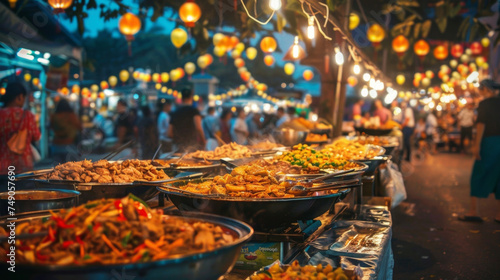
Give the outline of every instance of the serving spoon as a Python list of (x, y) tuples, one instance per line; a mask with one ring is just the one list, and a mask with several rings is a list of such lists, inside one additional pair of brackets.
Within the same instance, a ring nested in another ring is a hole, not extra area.
[(354, 179), (350, 180), (346, 180), (329, 183), (322, 184), (317, 186), (309, 187), (299, 184), (297, 184), (291, 187), (288, 191), (288, 193), (296, 195), (305, 195), (310, 192), (311, 192), (340, 189), (347, 188), (357, 187), (361, 186), (359, 179)]

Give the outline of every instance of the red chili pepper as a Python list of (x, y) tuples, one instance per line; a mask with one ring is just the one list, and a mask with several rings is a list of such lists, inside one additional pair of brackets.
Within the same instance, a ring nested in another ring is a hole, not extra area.
[(123, 205), (120, 199), (116, 200), (115, 200), (114, 204), (115, 208), (119, 211), (119, 217), (116, 219), (119, 221), (125, 221), (127, 220), (125, 216), (123, 214)]
[(98, 222), (94, 224), (92, 229), (94, 230), (92, 231), (95, 231), (102, 225)]
[(83, 244), (83, 242), (80, 237), (81, 236), (76, 236), (76, 242), (80, 244)]
[(53, 241), (55, 241), (56, 240), (55, 235), (55, 231), (51, 228), (53, 227), (48, 227), (48, 240)]
[(55, 221), (56, 221), (57, 226), (61, 228), (74, 228), (74, 225), (70, 225), (66, 224), (64, 220), (59, 217), (55, 216), (50, 217)]
[(69, 215), (66, 216), (64, 220), (65, 222), (74, 217), (77, 215), (76, 211), (72, 211)]
[(63, 249), (67, 249), (67, 248), (75, 243), (75, 241), (64, 241), (62, 245)]
[(41, 261), (45, 261), (48, 260), (49, 257), (45, 255), (40, 254), (38, 251), (35, 251), (35, 255), (37, 259)]
[(137, 201), (135, 201), (133, 202), (136, 210), (139, 215), (140, 216), (144, 216), (142, 217), (148, 218), (149, 214), (149, 213), (145, 208), (143, 204)]
[(134, 249), (133, 254), (136, 254), (141, 250), (147, 246), (144, 244), (142, 244), (140, 245)]

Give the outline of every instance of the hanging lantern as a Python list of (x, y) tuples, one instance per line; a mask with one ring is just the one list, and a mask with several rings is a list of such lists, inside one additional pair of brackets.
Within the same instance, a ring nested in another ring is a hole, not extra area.
[(458, 61), (454, 59), (450, 60), (450, 65), (452, 68), (456, 68), (458, 64)]
[(396, 76), (396, 81), (398, 85), (403, 85), (405, 82), (405, 76), (402, 74), (400, 74)]
[(238, 73), (240, 74), (244, 72), (247, 72), (248, 71), (246, 67), (242, 67), (238, 68)]
[(239, 58), (237, 58), (234, 62), (235, 67), (239, 68), (245, 66), (245, 63), (243, 59)]
[(240, 57), (241, 55), (241, 54), (238, 50), (234, 49), (231, 53), (231, 58), (236, 59)]
[(201, 55), (203, 56), (198, 57), (197, 62), (198, 67), (203, 70), (207, 67), (208, 67), (208, 62), (206, 57), (204, 56), (206, 55)]
[[(48, 0), (49, 5), (54, 9), (54, 13), (58, 14), (59, 13), (63, 13), (65, 9), (69, 8), (72, 4), (73, 0)], [(10, 0), (9, 1), (10, 3)]]
[(169, 73), (165, 72), (163, 72), (160, 74), (161, 82), (163, 83), (167, 83), (169, 81), (170, 77)]
[[(8, 0), (9, 4), (11, 9), (14, 9), (16, 7), (17, 1), (18, 0)], [(5, 91), (5, 88), (3, 88), (1, 89)], [(2, 96), (4, 94), (3, 92)]]
[(104, 92), (100, 92), (98, 96), (100, 99), (104, 99), (105, 97), (105, 93)]
[(155, 83), (159, 82), (160, 78), (160, 75), (157, 73), (153, 73), (152, 76), (152, 81), (156, 82)]
[(180, 79), (180, 73), (178, 73), (177, 69), (172, 69), (174, 70), (171, 70), (169, 74), (170, 78), (174, 83)]
[(273, 37), (267, 36), (261, 40), (260, 45), (261, 50), (265, 53), (271, 53), (275, 51), (277, 47), (277, 45), (276, 41)]
[(36, 77), (32, 79), (32, 82), (34, 86), (38, 86), (40, 82), (39, 78)]
[(118, 81), (117, 77), (115, 76), (110, 76), (108, 79), (108, 81), (109, 85), (113, 88), (115, 87)]
[(489, 64), (485, 62), (486, 63), (483, 63), (481, 67), (485, 70), (488, 70), (489, 66)]
[(438, 60), (443, 60), (447, 58), (448, 56), (448, 48), (442, 45), (439, 45), (435, 47), (433, 53), (434, 57)]
[(269, 67), (273, 65), (275, 61), (274, 57), (271, 55), (266, 55), (264, 58), (264, 62), (268, 67), (269, 65)]
[(430, 47), (428, 43), (424, 40), (418, 40), (414, 45), (414, 53), (422, 59), (429, 53), (430, 49)]
[(480, 42), (481, 42), (482, 47), (486, 48), (489, 47), (490, 43), (490, 42), (489, 38), (485, 37), (483, 38), (482, 38)]
[(477, 57), (475, 61), (476, 61), (477, 66), (482, 67), (482, 66), (486, 61), (486, 59), (484, 57), (480, 56), (478, 57)]
[(60, 90), (61, 94), (66, 95), (68, 95), (70, 91), (69, 90), (67, 87), (64, 87)]
[(428, 78), (426, 77), (422, 79), (421, 82), (422, 87), (425, 87), (426, 88), (430, 86), (431, 80)]
[(90, 97), (91, 92), (90, 91), (88, 88), (84, 87), (83, 89), (82, 87), (81, 93), (82, 97)]
[(225, 55), (226, 53), (226, 48), (222, 46), (215, 46), (214, 49), (214, 55), (215, 55), (220, 58), (221, 57)]
[(152, 78), (151, 74), (147, 73), (146, 73), (142, 76), (142, 80), (145, 82), (151, 82)]
[(425, 73), (425, 77), (430, 78), (428, 79), (433, 79), (434, 77), (434, 72), (430, 70), (427, 70)]
[(122, 83), (124, 83), (128, 80), (130, 75), (128, 74), (130, 73), (126, 70), (121, 70), (119, 73), (119, 78)]
[(183, 68), (180, 67), (175, 70), (179, 71), (176, 73), (179, 75), (179, 79), (181, 79), (185, 76), (185, 72)]
[(471, 42), (470, 48), (472, 55), (476, 56), (481, 54), (483, 50), (481, 43), (477, 42), (473, 42), (472, 44)]
[(119, 31), (124, 35), (128, 43), (129, 49), (129, 55), (131, 55), (131, 43), (134, 39), (134, 35), (141, 30), (141, 22), (139, 18), (135, 15), (131, 13), (126, 13), (124, 14), (123, 14), (119, 21), (118, 28), (119, 26)]
[(445, 84), (446, 83), (450, 81), (450, 79), (449, 75), (443, 75), (442, 80)]
[(25, 73), (23, 78), (25, 78), (23, 79), (27, 82), (31, 81), (31, 79), (32, 77), (30, 73)]
[(349, 18), (349, 30), (353, 30), (354, 29), (359, 25), (360, 21), (359, 15), (356, 13), (350, 13)]
[(404, 36), (403, 35), (399, 35), (393, 39), (392, 43), (392, 47), (393, 49), (397, 54), (400, 57), (407, 51), (409, 47), (409, 43), (408, 39)]
[(378, 47), (380, 44), (385, 38), (386, 34), (384, 28), (378, 24), (374, 24), (370, 26), (367, 31), (367, 37), (370, 42), (372, 42), (372, 43), (374, 47)]
[(256, 58), (257, 54), (257, 49), (253, 47), (250, 47), (246, 49), (246, 55), (249, 60), (254, 60)]
[(314, 73), (310, 70), (308, 69), (303, 72), (303, 77), (306, 81), (310, 81), (314, 76)]
[(91, 84), (90, 90), (93, 92), (98, 92), (99, 90), (99, 86), (97, 84), (93, 84), (92, 86)]
[(184, 67), (185, 72), (190, 76), (194, 73), (196, 69), (196, 65), (195, 64), (191, 62), (187, 62)]
[(470, 56), (466, 54), (464, 54), (460, 56), (460, 61), (463, 63), (468, 63), (470, 59)]
[(250, 73), (248, 72), (244, 72), (240, 73), (240, 76), (243, 81), (248, 82), (251, 77)]
[(289, 62), (284, 65), (284, 70), (285, 74), (290, 75), (292, 75), (294, 73), (295, 69), (295, 67), (293, 63), (292, 63)]
[(414, 75), (414, 79), (419, 81), (425, 76), (421, 74), (423, 73), (415, 73)]
[(358, 81), (356, 77), (354, 76), (350, 76), (347, 78), (347, 82), (351, 87), (355, 87), (357, 85)]
[(72, 86), (71, 91), (73, 93), (78, 94), (80, 91), (80, 86), (77, 84), (76, 84)]
[(109, 87), (109, 85), (107, 81), (101, 81), (100, 84), (100, 88), (104, 90), (104, 89), (108, 89)]
[(236, 47), (239, 42), (239, 41), (238, 37), (234, 36), (230, 36), (232, 37), (229, 37), (228, 41), (227, 46), (228, 51), (232, 50)]
[(214, 46), (219, 46), (220, 42), (224, 39), (225, 35), (221, 33), (218, 33), (214, 34), (213, 38), (213, 42)]
[(176, 28), (172, 31), (171, 36), (171, 40), (173, 44), (176, 48), (180, 48), (181, 47), (187, 42), (188, 36), (188, 35), (184, 29), (180, 28)]
[(235, 50), (239, 51), (241, 53), (245, 50), (245, 46), (244, 43), (239, 42), (235, 47)]
[(201, 15), (201, 10), (199, 6), (195, 3), (194, 4), (194, 0), (187, 0), (179, 9), (179, 15), (181, 19), (185, 24), (188, 27), (194, 27), (196, 22), (198, 21)]
[(292, 45), (285, 54), (283, 58), (284, 61), (294, 61), (303, 59), (306, 55), (305, 50), (300, 46), (298, 36), (295, 36), (294, 41), (294, 43)]
[(419, 87), (420, 83), (420, 80), (414, 79), (413, 82), (414, 87)]
[(456, 58), (458, 58), (463, 54), (464, 50), (461, 44), (456, 44), (451, 47), (451, 55)]

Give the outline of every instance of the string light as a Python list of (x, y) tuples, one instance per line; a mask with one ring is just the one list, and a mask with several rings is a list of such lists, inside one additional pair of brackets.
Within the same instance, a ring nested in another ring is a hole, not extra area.
[(315, 38), (314, 18), (314, 16), (313, 18), (312, 16), (308, 18), (307, 36), (311, 40)]
[(364, 75), (363, 73), (363, 80), (366, 82), (370, 81), (371, 77), (369, 73), (365, 73)]
[(361, 96), (363, 97), (367, 97), (369, 92), (366, 86), (365, 85), (361, 91)]
[(281, 0), (269, 0), (269, 5), (270, 9), (273, 9), (271, 10), (276, 11), (280, 9), (282, 5)]
[(294, 40), (294, 44), (292, 48), (292, 57), (296, 59), (298, 58), (299, 54), (298, 36), (295, 36)]
[(355, 65), (354, 63), (353, 69), (353, 73), (357, 75), (360, 74), (361, 70), (361, 69), (360, 65), (356, 63)]
[(335, 60), (338, 66), (339, 65), (343, 65), (344, 63), (344, 57), (342, 53), (338, 47), (336, 47), (335, 50)]
[(376, 90), (372, 89), (368, 91), (370, 92), (369, 93), (370, 97), (374, 99), (377, 98), (378, 94)]

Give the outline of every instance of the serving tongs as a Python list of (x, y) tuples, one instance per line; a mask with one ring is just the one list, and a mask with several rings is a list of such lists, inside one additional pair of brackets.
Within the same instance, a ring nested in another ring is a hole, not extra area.
[(291, 194), (298, 195), (306, 195), (311, 192), (312, 192), (341, 189), (358, 187), (362, 186), (359, 179), (353, 179), (349, 180), (345, 180), (321, 184), (316, 186), (306, 186), (301, 184), (297, 184), (291, 187), (287, 192)]
[(204, 194), (188, 191), (183, 189), (168, 185), (167, 185), (159, 187), (161, 188), (173, 191), (187, 194), (192, 195), (201, 196), (205, 197), (216, 198), (227, 197), (226, 195), (220, 194)]
[(195, 173), (186, 176), (171, 178), (162, 180), (150, 181), (142, 181), (140, 180), (132, 182), (132, 184), (137, 185), (156, 185), (160, 184), (173, 183), (186, 180), (192, 179), (201, 178), (207, 175), (207, 173)]
[(111, 152), (101, 159), (105, 160), (109, 160), (114, 157), (127, 148), (131, 145), (135, 143), (135, 140), (130, 140), (121, 146)]

